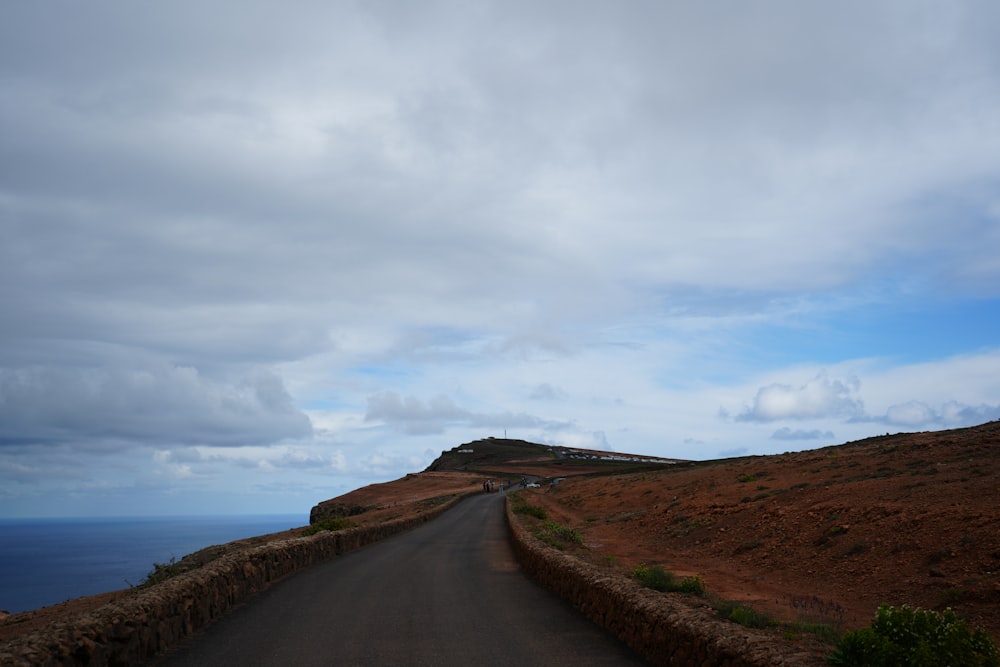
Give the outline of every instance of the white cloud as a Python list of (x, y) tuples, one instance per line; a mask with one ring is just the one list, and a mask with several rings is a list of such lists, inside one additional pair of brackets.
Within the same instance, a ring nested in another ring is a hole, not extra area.
[(497, 413), (475, 413), (459, 407), (452, 399), (442, 394), (425, 401), (413, 396), (402, 397), (390, 390), (369, 397), (365, 420), (371, 422), (379, 421), (405, 433), (416, 435), (441, 433), (451, 426), (461, 425), (493, 429), (502, 428), (532, 428), (559, 427), (562, 423), (549, 421), (524, 413), (501, 412)]
[(425, 402), (415, 397), (401, 397), (392, 390), (368, 397), (368, 408), (365, 417), (366, 421), (383, 421), (405, 432), (413, 434), (442, 433), (449, 423), (468, 420), (471, 416), (469, 412), (460, 408), (447, 396), (436, 396)]
[(805, 384), (798, 386), (776, 383), (760, 388), (757, 392), (752, 404), (734, 418), (738, 421), (754, 421), (767, 422), (785, 419), (812, 419), (833, 417), (848, 418), (863, 414), (863, 402), (856, 397), (859, 387), (858, 380), (832, 380), (822, 372)]
[(888, 424), (911, 427), (937, 426), (942, 427), (969, 426), (1000, 419), (1000, 405), (986, 405), (971, 406), (955, 401), (950, 401), (935, 409), (922, 401), (912, 400), (905, 403), (890, 405), (883, 419), (878, 417), (875, 421), (883, 421)]
[[(165, 483), (156, 465), (176, 466), (187, 486), (263, 477), (262, 489), (294, 488), (294, 474), (321, 488), (396, 472), (455, 440), (497, 433), (690, 458), (728, 451), (764, 451), (785, 437), (808, 444), (829, 433), (858, 437), (885, 423), (921, 428), (993, 417), (1000, 402), (1000, 357), (990, 351), (1000, 293), (996, 187), (1000, 163), (1000, 46), (990, 28), (1000, 17), (995, 3), (971, 0), (935, 5), (844, 3), (821, 5), (782, 0), (768, 9), (676, 4), (433, 2), (417, 10), (375, 3), (308, 3), (293, 10), (273, 4), (163, 2), (139, 12), (112, 0), (53, 5), (68, 30), (54, 32), (47, 3), (0, 3), (0, 311), (0, 475), (32, 490), (75, 476)], [(855, 310), (871, 303), (934, 314), (937, 304), (981, 298), (985, 306), (910, 356), (873, 360)], [(153, 462), (150, 447), (173, 457)]]
[(933, 412), (929, 406), (920, 401), (910, 401), (906, 403), (893, 405), (888, 408), (886, 415), (886, 421), (891, 424), (911, 426), (921, 425), (933, 421), (935, 417)]

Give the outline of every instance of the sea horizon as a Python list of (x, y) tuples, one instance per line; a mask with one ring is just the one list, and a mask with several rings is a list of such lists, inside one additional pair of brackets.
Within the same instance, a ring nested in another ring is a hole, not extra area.
[(290, 514), (172, 515), (126, 515), (114, 517), (18, 517), (0, 518), (0, 610), (15, 614), (79, 598), (128, 588), (140, 584), (158, 563), (165, 564), (206, 547), (308, 525), (308, 514)]

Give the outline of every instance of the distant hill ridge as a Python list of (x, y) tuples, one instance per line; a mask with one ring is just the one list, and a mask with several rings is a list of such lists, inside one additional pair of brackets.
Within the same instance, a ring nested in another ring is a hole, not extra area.
[(566, 476), (604, 472), (621, 472), (680, 463), (684, 460), (643, 455), (613, 452), (530, 442), (526, 440), (490, 437), (465, 443), (444, 452), (426, 468), (424, 472), (458, 471), (463, 472), (534, 474), (541, 477), (562, 475)]

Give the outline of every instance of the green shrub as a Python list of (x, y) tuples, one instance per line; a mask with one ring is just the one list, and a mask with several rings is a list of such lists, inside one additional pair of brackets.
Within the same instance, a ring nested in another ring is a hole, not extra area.
[(512, 510), (515, 514), (526, 514), (533, 517), (544, 520), (547, 516), (546, 511), (542, 507), (524, 502), (518, 502), (513, 505)]
[(762, 628), (777, 625), (775, 621), (769, 617), (756, 611), (752, 608), (741, 605), (735, 602), (728, 602), (718, 608), (718, 615), (723, 619), (732, 621), (745, 627), (754, 628)]
[(689, 576), (682, 579), (677, 586), (677, 591), (700, 596), (704, 594), (704, 584), (701, 578), (697, 576)]
[(582, 544), (582, 537), (578, 530), (567, 526), (562, 525), (554, 521), (548, 520), (534, 530), (536, 537), (546, 543), (558, 549), (563, 550), (570, 544)]
[(633, 577), (639, 581), (644, 587), (663, 592), (671, 591), (676, 584), (676, 578), (673, 573), (665, 570), (659, 566), (640, 565), (633, 569)]
[(331, 517), (311, 525), (305, 528), (302, 533), (303, 536), (309, 536), (324, 531), (336, 531), (346, 529), (354, 526), (354, 523), (347, 519), (342, 517)]
[(172, 578), (185, 571), (181, 564), (177, 562), (176, 557), (172, 557), (168, 563), (160, 563), (154, 562), (152, 569), (140, 584), (141, 587), (151, 586), (162, 582)]
[(659, 566), (652, 566), (643, 564), (633, 569), (633, 577), (639, 581), (644, 587), (663, 592), (681, 592), (700, 596), (704, 594), (704, 584), (699, 576), (691, 576), (678, 580), (675, 574), (665, 570)]
[(932, 667), (948, 665), (960, 665), (964, 667), (999, 667), (1000, 657), (993, 641), (980, 629), (973, 631), (949, 608), (942, 613), (903, 605), (898, 608), (887, 605), (881, 605), (871, 626), (844, 635), (829, 660), (829, 664), (844, 667), (860, 666), (883, 667)]

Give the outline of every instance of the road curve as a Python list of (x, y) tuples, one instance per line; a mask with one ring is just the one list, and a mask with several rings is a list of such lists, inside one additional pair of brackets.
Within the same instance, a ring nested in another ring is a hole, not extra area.
[(435, 666), (520, 664), (549, 665), (642, 665), (647, 663), (550, 592), (531, 581), (521, 571), (508, 544), (501, 494), (490, 494), (467, 499), (438, 518), (415, 529), (304, 570), (282, 580), (155, 663), (167, 667), (234, 665), (379, 665)]

